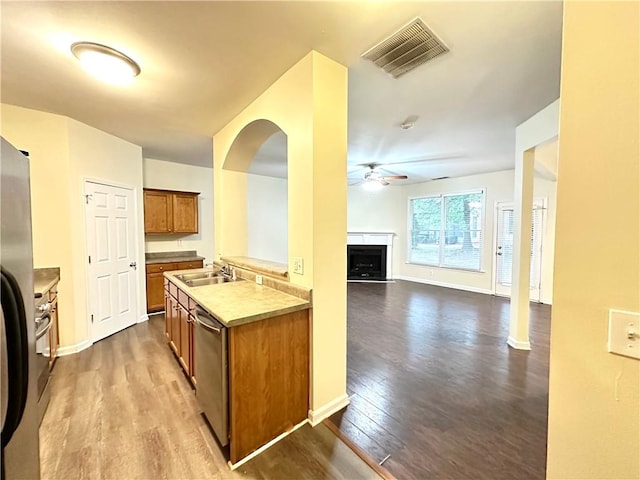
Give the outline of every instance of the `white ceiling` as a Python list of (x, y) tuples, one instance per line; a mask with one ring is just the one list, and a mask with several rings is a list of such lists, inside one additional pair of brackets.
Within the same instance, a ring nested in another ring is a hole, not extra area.
[[(2, 51), (1, 99), (5, 103), (66, 115), (142, 146), (144, 156), (210, 167), (213, 135), (312, 48), (349, 67), (349, 169), (356, 178), (365, 172), (354, 165), (365, 163), (404, 163), (386, 168), (392, 172), (411, 175), (408, 183), (444, 176), (454, 176), (513, 168), (515, 127), (559, 97), (562, 3), (552, 1), (532, 2), (269, 2), (13, 2), (1, 1)], [(448, 53), (395, 80), (359, 55), (418, 15), (451, 48)], [(85, 74), (67, 49), (70, 43), (83, 40), (106, 44), (127, 53), (139, 63), (143, 71), (131, 87), (115, 87), (102, 84)], [(413, 129), (401, 130), (398, 125), (411, 115), (419, 116)], [(282, 148), (282, 139), (273, 141), (273, 152)]]

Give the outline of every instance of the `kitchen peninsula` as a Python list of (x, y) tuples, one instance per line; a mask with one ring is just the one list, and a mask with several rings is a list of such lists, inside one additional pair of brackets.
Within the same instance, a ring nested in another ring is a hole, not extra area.
[(255, 283), (256, 272), (243, 268), (233, 268), (236, 279), (231, 278), (230, 268), (223, 277), (219, 265), (213, 268), (182, 270), (165, 273), (166, 333), (169, 343), (196, 389), (196, 395), (221, 445), (229, 444), (229, 458), (232, 465), (279, 436), (291, 430), (307, 418), (309, 405), (309, 350), (311, 291), (278, 278), (264, 276), (262, 284)]

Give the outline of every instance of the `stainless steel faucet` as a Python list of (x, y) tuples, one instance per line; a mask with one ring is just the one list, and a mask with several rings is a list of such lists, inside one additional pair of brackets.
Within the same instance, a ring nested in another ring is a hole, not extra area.
[(225, 277), (232, 280), (236, 280), (236, 272), (234, 268), (227, 264), (228, 265), (223, 265), (220, 270), (220, 273)]

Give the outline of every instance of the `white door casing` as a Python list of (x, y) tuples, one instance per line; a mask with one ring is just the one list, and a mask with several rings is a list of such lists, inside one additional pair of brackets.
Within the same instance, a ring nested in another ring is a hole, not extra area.
[(113, 334), (136, 323), (137, 282), (134, 193), (132, 189), (85, 181), (87, 249), (89, 257), (88, 273), (89, 283), (88, 288), (91, 338), (94, 342)]
[[(511, 297), (513, 250), (513, 232), (514, 208), (513, 203), (498, 203), (496, 211), (496, 243), (495, 253), (496, 257), (494, 279), (495, 277), (495, 295)], [(530, 301), (540, 302), (541, 296), (542, 262), (542, 243), (546, 204), (545, 199), (535, 199), (532, 215), (531, 254)]]

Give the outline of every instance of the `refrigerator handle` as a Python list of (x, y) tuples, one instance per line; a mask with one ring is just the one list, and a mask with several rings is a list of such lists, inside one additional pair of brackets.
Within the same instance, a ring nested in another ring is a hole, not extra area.
[(23, 298), (18, 284), (13, 275), (1, 266), (1, 285), (0, 298), (5, 324), (8, 381), (7, 410), (1, 433), (1, 444), (3, 449), (7, 445), (22, 419), (26, 403), (28, 386), (28, 358), (27, 321)]

